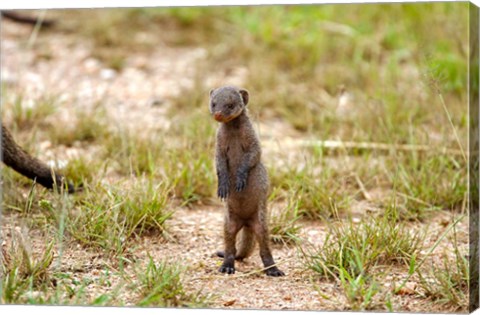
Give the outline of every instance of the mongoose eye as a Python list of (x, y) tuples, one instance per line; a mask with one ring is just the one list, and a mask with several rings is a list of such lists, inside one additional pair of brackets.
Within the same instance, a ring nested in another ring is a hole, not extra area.
[(233, 105), (232, 103), (228, 105), (229, 110), (230, 109), (233, 109), (234, 107), (234, 103)]
[(212, 104), (212, 108), (215, 108), (216, 105), (213, 101)]

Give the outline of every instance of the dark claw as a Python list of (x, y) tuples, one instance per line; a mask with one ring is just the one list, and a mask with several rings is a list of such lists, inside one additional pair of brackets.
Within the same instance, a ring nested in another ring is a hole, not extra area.
[(222, 265), (219, 270), (221, 273), (234, 274), (235, 272), (235, 268), (230, 266), (226, 266)]
[(218, 189), (218, 193), (217, 194), (220, 199), (226, 199), (228, 197), (229, 193), (228, 184), (223, 184), (225, 185), (219, 185)]
[(239, 192), (243, 191), (246, 187), (247, 183), (247, 180), (245, 179), (237, 178), (236, 191)]
[(276, 277), (285, 276), (285, 273), (280, 270), (276, 267), (271, 267), (265, 271), (268, 276)]

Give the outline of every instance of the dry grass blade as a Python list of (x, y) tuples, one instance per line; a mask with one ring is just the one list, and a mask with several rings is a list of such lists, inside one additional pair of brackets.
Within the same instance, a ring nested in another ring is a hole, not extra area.
[(453, 123), (452, 118), (447, 108), (443, 95), (439, 92), (438, 91), (438, 95), (440, 99), (442, 106), (445, 112), (448, 119), (449, 123), (452, 128), (455, 138), (460, 149), (460, 151), (463, 157), (465, 162), (469, 161), (468, 160), (467, 155), (461, 143), (460, 139), (458, 135), (457, 129)]
[(454, 229), (457, 224), (465, 217), (463, 216), (458, 217), (453, 223), (449, 225), (437, 240), (429, 249), (423, 258), (419, 263), (416, 263), (416, 258), (415, 256), (411, 258), (410, 263), (410, 268), (408, 276), (405, 279), (398, 288), (395, 289), (395, 293), (397, 293), (404, 287), (407, 282), (415, 272), (416, 271), (421, 267), (430, 256), (433, 252), (438, 246), (445, 238), (450, 231), (450, 230)]
[(371, 196), (366, 189), (363, 183), (358, 175), (358, 174), (355, 173), (354, 176), (357, 183), (358, 184), (361, 191), (365, 199), (369, 201), (372, 199)]
[(27, 46), (30, 50), (32, 48), (35, 43), (37, 39), (40, 28), (41, 28), (47, 12), (46, 10), (41, 10), (37, 22), (34, 27), (28, 41)]

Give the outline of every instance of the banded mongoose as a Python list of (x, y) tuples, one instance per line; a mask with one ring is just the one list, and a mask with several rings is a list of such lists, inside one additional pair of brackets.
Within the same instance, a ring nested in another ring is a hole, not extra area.
[[(215, 160), (218, 180), (218, 197), (226, 201), (226, 208), (224, 226), (224, 240), (225, 250), (216, 253), (224, 259), (219, 271), (223, 273), (231, 274), (235, 272), (234, 263), (235, 259), (240, 260), (250, 255), (254, 248), (256, 238), (259, 244), (261, 258), (264, 265), (266, 274), (270, 276), (284, 276), (283, 272), (276, 267), (269, 246), (269, 239), (267, 223), (267, 202), (269, 183), (267, 171), (261, 161), (261, 150), (260, 143), (248, 116), (246, 106), (249, 100), (249, 93), (245, 90), (230, 86), (224, 86), (210, 91), (210, 112), (215, 120), (221, 123), (217, 131)], [(236, 245), (236, 236), (240, 230), (239, 241)]]
[[(47, 165), (36, 158), (31, 156), (16, 143), (8, 129), (2, 124), (2, 140), (0, 153), (1, 159), (5, 164), (21, 174), (35, 181), (45, 187), (50, 189), (54, 188), (54, 184), (60, 191), (60, 187), (65, 187), (65, 180), (63, 176), (57, 173), (52, 174), (52, 169)], [(66, 191), (72, 194), (75, 190), (74, 187), (71, 183), (67, 183)]]

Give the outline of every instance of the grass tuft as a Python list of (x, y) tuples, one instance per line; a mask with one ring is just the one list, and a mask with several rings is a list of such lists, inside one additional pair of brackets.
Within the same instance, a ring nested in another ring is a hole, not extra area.
[(395, 221), (390, 215), (384, 217), (362, 222), (358, 225), (352, 222), (335, 224), (330, 227), (330, 231), (323, 245), (318, 249), (305, 255), (307, 266), (321, 276), (327, 278), (338, 278), (342, 272), (355, 278), (360, 275), (371, 274), (372, 270), (384, 264), (400, 264), (407, 265), (410, 258), (419, 254), (423, 244), (424, 235), (419, 232), (412, 232), (404, 225)]
[(208, 296), (201, 295), (201, 292), (193, 293), (188, 293), (183, 284), (182, 276), (185, 272), (185, 268), (177, 264), (168, 263), (167, 261), (162, 261), (156, 264), (150, 256), (145, 271), (137, 273), (139, 276), (138, 283), (135, 284), (135, 288), (139, 290), (139, 300), (137, 303), (138, 306), (176, 307), (206, 307), (208, 304)]
[(132, 238), (153, 233), (165, 234), (166, 230), (165, 222), (172, 216), (172, 211), (168, 210), (168, 197), (171, 187), (164, 183), (156, 184), (148, 182), (139, 181), (127, 190), (116, 189), (98, 184), (85, 187), (85, 197), (79, 200), (77, 206), (71, 210), (66, 222), (66, 230), (78, 241), (88, 247), (101, 248), (115, 254), (120, 254), (124, 252)]
[(11, 232), (12, 237), (9, 244), (2, 248), (0, 258), (0, 300), (1, 304), (22, 303), (28, 302), (28, 293), (33, 291), (52, 286), (52, 280), (49, 269), (54, 257), (53, 247), (53, 243), (49, 243), (40, 257), (34, 256), (23, 235), (21, 232), (15, 230)]
[(270, 231), (270, 239), (275, 243), (287, 244), (291, 243), (295, 243), (299, 241), (298, 234), (300, 230), (300, 227), (297, 221), (301, 218), (299, 205), (300, 201), (294, 196), (289, 197), (285, 206), (278, 210), (274, 212), (270, 212), (270, 221), (269, 225)]
[(451, 246), (453, 249), (453, 257), (447, 253), (443, 254), (441, 260), (438, 264), (432, 263), (429, 269), (424, 271), (416, 270), (420, 280), (420, 286), (424, 291), (424, 295), (437, 303), (450, 307), (452, 311), (457, 312), (467, 311), (469, 300), (469, 283), (470, 276), (468, 259), (458, 246), (455, 228), (453, 232), (454, 236), (451, 240)]

